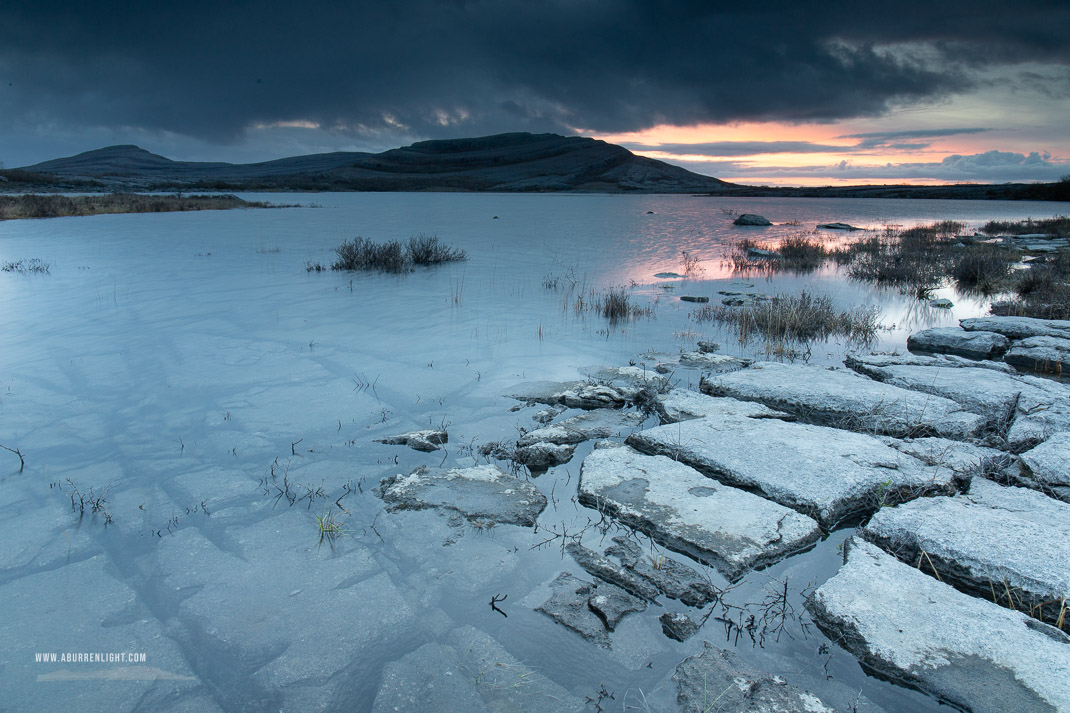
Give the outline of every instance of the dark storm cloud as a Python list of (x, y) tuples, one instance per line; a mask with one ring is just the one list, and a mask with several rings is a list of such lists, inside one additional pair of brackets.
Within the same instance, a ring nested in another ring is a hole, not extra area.
[(0, 5), (0, 117), (11, 126), (113, 127), (172, 132), (216, 142), (238, 139), (249, 126), (306, 119), (343, 134), (364, 135), (382, 132), (419, 137), (471, 135), (512, 130), (634, 131), (660, 123), (685, 124), (750, 120), (819, 121), (881, 114), (894, 104), (938, 100), (976, 85), (977, 70), (996, 63), (1044, 62), (1060, 66), (1070, 64), (1064, 29), (1070, 25), (1070, 2), (1018, 2), (1010, 13), (1004, 3), (957, 0), (871, 4), (841, 1), (744, 3), (553, 0), (350, 2), (57, 2), (17, 0)]
[(913, 150), (927, 148), (930, 144), (926, 142), (918, 142), (917, 139), (939, 138), (958, 135), (982, 133), (993, 130), (989, 128), (950, 128), (948, 129), (911, 130), (860, 133), (844, 135), (839, 138), (860, 140), (855, 148), (860, 149), (880, 148), (894, 150)]

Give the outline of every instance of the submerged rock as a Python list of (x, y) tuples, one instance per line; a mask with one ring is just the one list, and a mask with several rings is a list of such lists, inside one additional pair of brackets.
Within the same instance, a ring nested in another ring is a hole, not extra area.
[(608, 512), (626, 524), (644, 532), (663, 545), (714, 566), (730, 579), (736, 579), (751, 568), (767, 564), (812, 545), (821, 535), (817, 524), (810, 518), (754, 495), (711, 480), (687, 466), (662, 456), (647, 456), (625, 447), (595, 450), (585, 458), (580, 472), (579, 499), (581, 504)]
[(699, 388), (706, 394), (760, 402), (771, 408), (792, 413), (801, 420), (845, 429), (900, 437), (930, 435), (959, 439), (969, 438), (979, 432), (986, 422), (984, 417), (967, 411), (950, 399), (922, 395), (914, 391), (870, 380), (848, 371), (807, 365), (759, 362), (746, 369), (703, 380)]
[(990, 316), (986, 317), (959, 320), (962, 328), (969, 331), (986, 331), (999, 333), (1012, 339), (1025, 339), (1030, 337), (1047, 336), (1065, 338), (1070, 338), (1070, 321), (1064, 320), (1046, 320), (1034, 318), (1007, 316)]
[(887, 445), (880, 438), (832, 428), (767, 419), (711, 416), (650, 429), (630, 436), (626, 442), (644, 453), (664, 454), (726, 484), (761, 493), (764, 497), (817, 519), (824, 527), (832, 527), (844, 520), (872, 512), (883, 503), (897, 502), (928, 493), (953, 492), (957, 476), (949, 469), (932, 467)]
[(997, 359), (1010, 347), (1010, 339), (994, 332), (974, 331), (970, 332), (960, 328), (952, 327), (950, 328), (933, 328), (910, 335), (907, 340), (907, 348), (912, 352), (930, 354), (953, 354), (975, 360)]
[(1061, 375), (1064, 364), (1070, 362), (1070, 338), (1064, 338), (1048, 336), (1040, 336), (1029, 338), (1016, 342), (1003, 358), (1006, 362), (1020, 369), (1037, 373)]
[(618, 558), (624, 567), (651, 582), (668, 598), (676, 599), (689, 606), (700, 608), (718, 599), (722, 591), (712, 584), (708, 575), (703, 574), (691, 567), (671, 558), (662, 556), (646, 555), (635, 541), (626, 535), (618, 535), (613, 538), (613, 545), (606, 549), (606, 554)]
[(685, 614), (678, 612), (667, 612), (662, 614), (659, 618), (663, 633), (668, 637), (681, 642), (686, 640), (696, 633), (700, 629), (700, 625)]
[(557, 444), (545, 442), (539, 442), (517, 447), (511, 454), (512, 459), (526, 466), (533, 471), (544, 471), (552, 467), (566, 463), (573, 457), (575, 450), (575, 445)]
[(887, 677), (900, 680), (974, 713), (1043, 712), (1070, 710), (1070, 646), (1070, 636), (1019, 613), (962, 593), (882, 551), (874, 545), (857, 539), (848, 541), (846, 562), (836, 575), (816, 590), (806, 605), (822, 630), (856, 656), (865, 667)]
[(405, 445), (418, 451), (429, 452), (436, 450), (443, 444), (448, 443), (448, 433), (444, 430), (420, 430), (381, 439), (375, 439), (375, 442), (393, 445)]
[(567, 544), (565, 549), (582, 568), (590, 574), (604, 581), (619, 587), (638, 597), (655, 602), (661, 591), (653, 583), (627, 567), (612, 561), (611, 559), (585, 547), (577, 542)]
[(684, 302), (697, 303), (708, 303), (711, 299), (707, 296), (703, 296), (681, 295), (679, 299)]
[(635, 412), (623, 412), (613, 409), (596, 409), (566, 419), (557, 423), (533, 430), (523, 435), (518, 441), (519, 447), (528, 446), (538, 443), (559, 444), (577, 444), (587, 440), (607, 438), (617, 435), (622, 431), (629, 432), (640, 425), (644, 419), (642, 414)]
[(954, 307), (954, 303), (950, 299), (944, 298), (938, 298), (929, 300), (929, 306), (934, 308), (945, 309), (950, 309)]
[(720, 344), (718, 343), (706, 340), (700, 340), (695, 343), (699, 352), (707, 354), (717, 352), (720, 348)]
[(677, 685), (677, 700), (683, 713), (709, 713), (713, 710), (723, 713), (783, 713), (788, 712), (835, 713), (834, 709), (809, 692), (788, 684), (783, 678), (752, 668), (735, 652), (720, 649), (705, 641), (703, 653), (689, 657), (677, 665), (673, 678)]
[(461, 674), (457, 658), (458, 652), (437, 643), (427, 643), (416, 650), (384, 666), (380, 686), (370, 713), (423, 713), (427, 711), (429, 702), (433, 701), (467, 713), (490, 713), (472, 682), (472, 677)]
[[(459, 668), (458, 674), (470, 682), (482, 698), (487, 709), (494, 712), (527, 713), (541, 713), (548, 710), (557, 713), (581, 713), (587, 709), (582, 698), (573, 695), (560, 685), (516, 658), (485, 632), (470, 626), (464, 626), (448, 634), (446, 640), (452, 660)], [(435, 709), (435, 699), (425, 699), (419, 711), (426, 712)], [(454, 711), (468, 713), (468, 708), (458, 707)]]
[(583, 581), (567, 572), (561, 572), (549, 585), (551, 596), (535, 609), (600, 647), (609, 648), (610, 642), (608, 634), (613, 631), (621, 619), (628, 614), (645, 610), (647, 605), (646, 601), (633, 596), (616, 586), (606, 583), (597, 584)]
[[(3, 604), (3, 658), (0, 693), (5, 711), (95, 710), (128, 713), (139, 711), (175, 711), (179, 700), (202, 696), (197, 709), (212, 713), (222, 710), (211, 700), (212, 686), (192, 671), (186, 657), (168, 629), (146, 609), (137, 593), (110, 573), (114, 566), (106, 556), (96, 556), (18, 578), (0, 587)], [(44, 648), (60, 653), (99, 652), (145, 652), (146, 663), (114, 662), (39, 662), (34, 654)]]
[(819, 229), (833, 230), (856, 231), (863, 230), (863, 229), (849, 224), (838, 222), (831, 223), (819, 224), (815, 227)]
[(550, 405), (562, 405), (572, 408), (590, 409), (605, 408), (619, 408), (625, 406), (630, 399), (634, 398), (637, 388), (625, 386), (611, 386), (580, 381), (570, 382), (549, 382), (543, 381), (522, 383), (513, 387), (505, 392), (505, 396), (530, 403), (542, 403)]
[(674, 272), (660, 272), (654, 274), (654, 277), (662, 279), (675, 278), (681, 278), (685, 276)]
[(721, 592), (705, 577), (691, 567), (661, 555), (645, 557), (638, 544), (624, 536), (617, 536), (602, 555), (574, 542), (566, 546), (566, 550), (584, 570), (593, 576), (620, 587), (634, 595), (655, 602), (659, 594), (681, 601), (689, 606), (702, 607), (718, 598)]
[(924, 498), (878, 511), (862, 531), (865, 538), (918, 569), (973, 595), (991, 599), (1002, 605), (1028, 612), (1045, 622), (1055, 623), (1062, 610), (1061, 601), (1070, 594), (1070, 573), (1065, 566), (1070, 560), (1070, 506), (1028, 489), (1001, 486), (983, 479), (975, 479), (968, 493), (949, 497)]
[(425, 467), (418, 468), (409, 474), (389, 476), (383, 479), (376, 491), (391, 511), (411, 509), (439, 508), (456, 511), (469, 518), (490, 519), (496, 522), (531, 526), (547, 504), (546, 497), (531, 483), (513, 476), (494, 465), (485, 465), (468, 468), (453, 469), (437, 474)]
[(741, 226), (772, 226), (771, 222), (763, 216), (756, 214), (751, 214), (745, 213), (738, 216), (733, 222), (734, 225)]

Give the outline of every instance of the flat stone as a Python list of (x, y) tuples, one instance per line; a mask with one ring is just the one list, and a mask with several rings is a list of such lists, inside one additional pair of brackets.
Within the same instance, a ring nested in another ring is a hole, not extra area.
[(689, 657), (677, 665), (673, 678), (677, 685), (677, 700), (683, 713), (709, 713), (714, 710), (720, 713), (785, 713), (790, 712), (835, 713), (834, 709), (828, 706), (817, 696), (789, 684), (783, 678), (753, 668), (734, 652), (720, 649), (706, 641), (702, 654)]
[(610, 648), (609, 633), (612, 629), (602, 608), (607, 609), (614, 614), (613, 627), (628, 613), (643, 611), (646, 607), (646, 602), (629, 594), (616, 586), (606, 583), (597, 584), (583, 581), (567, 572), (561, 572), (549, 585), (552, 595), (535, 610), (577, 633), (587, 640), (603, 648)]
[(1062, 499), (1070, 501), (1070, 432), (1063, 431), (1052, 435), (1048, 440), (1021, 454), (1021, 459), (1027, 468), (1026, 481), (1031, 482), (1033, 487), (1055, 494)]
[(697, 351), (680, 354), (679, 361), (681, 365), (719, 373), (734, 371), (743, 368), (753, 362), (749, 359), (743, 359), (726, 355)]
[(724, 397), (713, 397), (699, 392), (682, 389), (675, 389), (666, 394), (658, 395), (655, 399), (655, 407), (663, 423), (670, 423), (713, 415), (734, 415), (752, 418), (790, 418), (789, 414), (771, 409), (759, 403)]
[(619, 587), (636, 596), (652, 602), (656, 601), (661, 592), (652, 582), (636, 573), (629, 568), (615, 562), (607, 557), (585, 547), (576, 541), (566, 545), (566, 550), (586, 572), (604, 581)]
[(1010, 374), (1018, 373), (1014, 368), (1004, 363), (995, 361), (980, 361), (949, 354), (927, 356), (888, 354), (871, 354), (869, 355), (850, 355), (845, 360), (845, 364), (850, 368), (860, 373), (868, 375), (867, 368), (876, 368), (897, 365), (923, 366), (953, 368), (983, 368)]
[(533, 430), (523, 435), (518, 441), (518, 446), (527, 446), (538, 443), (563, 444), (577, 444), (590, 439), (599, 439), (619, 435), (623, 431), (629, 432), (640, 425), (644, 419), (642, 414), (635, 412), (624, 412), (614, 409), (595, 409), (563, 420), (557, 423)]
[(1070, 637), (1019, 612), (1012, 611), (982, 599), (966, 595), (886, 553), (870, 543), (856, 539), (848, 542), (846, 562), (836, 575), (816, 590), (806, 604), (819, 627), (858, 658), (864, 667), (916, 687), (974, 713), (1047, 712), (1070, 710), (1070, 641)]
[(735, 579), (752, 568), (770, 563), (812, 545), (820, 535), (818, 525), (810, 518), (751, 494), (709, 479), (687, 466), (663, 456), (646, 456), (626, 447), (595, 450), (585, 458), (580, 474), (579, 499), (581, 504), (610, 512), (615, 518), (646, 533), (663, 545), (714, 566), (728, 578)]
[(667, 612), (662, 614), (659, 618), (663, 633), (668, 637), (681, 642), (685, 641), (693, 635), (700, 629), (700, 625), (685, 614), (678, 612)]
[(718, 587), (714, 586), (708, 576), (687, 565), (668, 557), (662, 556), (644, 555), (639, 545), (627, 535), (618, 535), (613, 538), (613, 545), (606, 549), (606, 554), (619, 558), (622, 564), (631, 571), (653, 583), (663, 593), (669, 598), (676, 599), (689, 606), (700, 608), (718, 599), (722, 593)]
[(654, 277), (662, 279), (675, 278), (681, 278), (685, 276), (678, 273), (672, 272), (660, 272), (654, 274)]
[(649, 385), (659, 388), (672, 388), (670, 384), (663, 374), (644, 366), (630, 366), (612, 367), (602, 366), (585, 368), (581, 370), (584, 374), (598, 383), (604, 383), (615, 386), (623, 386), (630, 389), (639, 389)]
[(439, 508), (456, 511), (469, 518), (492, 519), (497, 522), (531, 526), (547, 504), (546, 497), (531, 483), (511, 475), (495, 465), (484, 465), (468, 468), (453, 469), (437, 473), (425, 467), (418, 468), (409, 474), (389, 476), (383, 479), (376, 491), (391, 511), (410, 509)]
[(862, 228), (839, 222), (819, 224), (815, 227), (819, 229), (833, 230), (856, 231), (862, 230)]
[(393, 445), (404, 445), (419, 451), (428, 452), (438, 450), (440, 446), (448, 441), (448, 433), (444, 430), (421, 430), (407, 433), (396, 436), (379, 439), (375, 439), (375, 442)]
[(872, 366), (848, 358), (845, 363), (884, 383), (952, 400), (975, 413), (988, 414), (988, 429), (997, 435), (1002, 434), (1011, 449), (1021, 450), (1043, 440), (1053, 432), (1070, 429), (1070, 388), (1052, 380), (997, 371), (978, 367), (939, 367), (904, 365)]
[(599, 588), (588, 600), (588, 606), (603, 622), (607, 630), (612, 632), (623, 618), (629, 614), (644, 611), (648, 604), (643, 600), (632, 596), (624, 590), (614, 586), (594, 585)]
[(1018, 459), (1012, 455), (994, 448), (981, 446), (965, 442), (933, 437), (924, 437), (911, 439), (884, 439), (887, 444), (901, 452), (913, 456), (927, 465), (949, 468), (957, 474), (967, 479), (976, 475), (1006, 471), (1016, 473), (1020, 467)]
[(538, 442), (515, 448), (511, 454), (513, 459), (534, 471), (544, 471), (552, 467), (566, 463), (572, 459), (576, 446), (574, 445)]
[(1045, 374), (1061, 375), (1064, 364), (1070, 362), (1070, 338), (1066, 338), (1047, 336), (1039, 336), (1024, 339), (1015, 343), (1003, 358), (1007, 363), (1026, 371)]
[(912, 352), (919, 352), (929, 354), (953, 354), (972, 359), (982, 360), (999, 358), (1010, 347), (1010, 341), (1007, 337), (993, 332), (975, 331), (969, 332), (959, 327), (929, 329), (910, 335), (907, 340), (907, 348)]
[(1065, 565), (1070, 559), (1070, 505), (1024, 488), (1004, 487), (983, 479), (974, 479), (969, 493), (948, 497), (923, 498), (892, 508), (883, 508), (873, 516), (863, 531), (865, 537), (902, 560), (968, 593), (1029, 613), (1039, 619), (1054, 624), (1060, 613), (1062, 600), (1070, 594), (1070, 572)]
[(746, 369), (703, 380), (699, 387), (706, 394), (759, 402), (771, 408), (791, 413), (801, 420), (845, 429), (900, 437), (930, 435), (959, 439), (969, 438), (981, 430), (987, 420), (976, 413), (970, 413), (953, 401), (870, 380), (848, 371), (807, 365), (759, 362)]
[(387, 664), (383, 669), (382, 680), (372, 708), (372, 713), (427, 713), (430, 704), (447, 707), (452, 710), (480, 713), (490, 713), (472, 684), (470, 677), (463, 675), (454, 658), (455, 652), (437, 643), (428, 643), (398, 660)]
[(576, 380), (563, 382), (559, 381), (536, 381), (519, 383), (505, 390), (502, 396), (529, 403), (541, 403), (551, 405), (561, 404), (560, 395), (564, 392), (581, 388), (588, 382)]
[(565, 549), (585, 571), (592, 575), (617, 586), (636, 596), (655, 602), (659, 593), (690, 606), (702, 607), (718, 598), (721, 592), (709, 579), (693, 568), (663, 555), (653, 555), (645, 556), (638, 544), (622, 534), (613, 538), (613, 543), (602, 555), (577, 543), (570, 543)]
[(897, 451), (876, 437), (815, 425), (785, 422), (780, 420), (712, 416), (654, 428), (632, 435), (626, 442), (644, 453), (665, 454), (729, 485), (747, 489), (818, 520), (824, 527), (832, 527), (846, 519), (868, 514), (881, 504), (909, 499), (924, 493), (954, 491), (956, 478), (950, 469), (929, 467), (911, 456)]
[(684, 302), (697, 303), (708, 303), (711, 299), (707, 296), (701, 296), (681, 295), (679, 299)]
[(986, 317), (959, 320), (962, 328), (971, 331), (986, 331), (999, 333), (1012, 339), (1023, 339), (1039, 336), (1048, 336), (1064, 338), (1070, 338), (1070, 320), (1046, 320), (1026, 317), (1004, 316), (990, 316)]
[(532, 417), (533, 420), (541, 424), (548, 424), (555, 418), (566, 410), (564, 406), (555, 406), (548, 408), (539, 410)]
[(749, 214), (745, 213), (740, 215), (733, 221), (734, 225), (741, 226), (772, 226), (771, 222), (763, 216), (755, 214)]

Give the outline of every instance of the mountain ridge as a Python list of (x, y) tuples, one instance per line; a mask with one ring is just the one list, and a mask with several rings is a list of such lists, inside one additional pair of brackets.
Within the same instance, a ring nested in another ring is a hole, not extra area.
[(71, 180), (95, 181), (110, 189), (143, 189), (312, 190), (451, 190), (518, 192), (541, 192), (545, 191), (702, 193), (732, 185), (656, 160), (638, 156), (622, 147), (592, 138), (516, 132), (463, 139), (428, 140), (378, 153), (338, 152), (297, 156), (249, 164), (175, 161), (133, 145), (116, 145), (26, 166), (17, 170)]

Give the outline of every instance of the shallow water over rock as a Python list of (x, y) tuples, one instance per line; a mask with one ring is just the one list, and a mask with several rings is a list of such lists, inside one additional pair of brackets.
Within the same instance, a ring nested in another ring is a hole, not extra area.
[[(676, 389), (696, 390), (708, 364), (678, 358), (710, 341), (735, 360), (766, 358), (766, 347), (690, 318), (693, 305), (674, 299), (654, 273), (673, 272), (679, 294), (714, 297), (740, 277), (722, 262), (731, 244), (755, 231), (733, 228), (722, 207), (762, 214), (777, 224), (760, 230), (772, 240), (834, 218), (865, 227), (940, 219), (989, 220), (1051, 214), (1048, 204), (613, 196), (334, 194), (313, 197), (319, 207), (210, 213), (122, 215), (0, 223), (0, 258), (48, 260), (51, 275), (0, 275), (0, 444), (21, 450), (27, 462), (0, 450), (0, 588), (11, 605), (0, 612), (5, 644), (0, 699), (47, 709), (253, 710), (370, 711), (406, 706), (413, 689), (476, 710), (580, 710), (604, 688), (618, 705), (648, 701), (653, 710), (677, 710), (672, 672), (707, 641), (826, 700), (834, 680), (889, 710), (936, 711), (935, 699), (864, 675), (855, 660), (804, 620), (803, 595), (836, 573), (846, 530), (731, 585), (719, 574), (575, 502), (581, 460), (593, 451), (589, 440), (577, 444), (572, 460), (530, 480), (522, 467), (510, 473), (547, 499), (534, 528), (501, 523), (481, 511), (471, 518), (435, 509), (390, 512), (372, 490), (383, 480), (425, 467), (434, 474), (481, 465), (480, 444), (516, 442), (549, 419), (562, 421), (605, 403), (606, 391), (588, 383), (583, 367), (639, 367), (638, 372), (617, 372), (616, 388), (636, 394), (659, 363)], [(564, 548), (574, 542), (602, 554), (615, 536), (627, 536), (641, 551), (632, 568), (662, 571), (667, 561), (693, 568), (725, 594), (701, 610), (675, 599), (616, 620), (607, 648), (594, 646), (535, 610), (559, 571), (589, 578)], [(761, 293), (816, 291), (845, 305), (880, 304), (887, 327), (874, 346), (903, 351), (907, 332), (984, 314), (984, 300), (952, 294), (956, 308), (947, 311), (849, 282), (830, 268), (807, 274), (746, 277)], [(358, 234), (373, 240), (406, 239), (414, 233), (431, 233), (469, 254), (469, 261), (402, 275), (305, 271), (306, 262), (330, 263), (334, 246)], [(501, 396), (513, 384), (543, 380), (578, 384), (557, 415)], [(620, 284), (655, 317), (613, 323), (586, 307), (589, 296)], [(37, 663), (34, 653), (144, 651), (149, 672), (110, 663)], [(787, 581), (782, 633), (746, 628), (746, 618)], [(433, 453), (375, 441), (417, 431), (449, 431)], [(702, 627), (682, 643), (664, 636), (659, 615), (683, 612)], [(810, 345), (811, 363), (837, 364), (848, 346), (834, 342)], [(661, 408), (683, 418), (709, 405), (669, 401)], [(116, 692), (115, 670), (151, 679)], [(680, 252), (699, 259), (698, 270), (688, 274)], [(76, 678), (44, 685), (68, 669)], [(287, 195), (279, 202), (308, 202), (310, 197)]]

